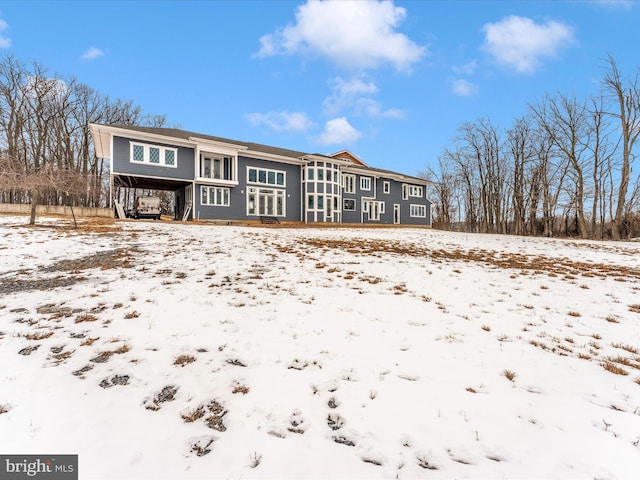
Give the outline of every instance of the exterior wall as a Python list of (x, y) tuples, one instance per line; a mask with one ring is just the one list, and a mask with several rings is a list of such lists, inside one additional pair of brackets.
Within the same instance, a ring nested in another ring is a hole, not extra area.
[[(170, 144), (156, 143), (115, 136), (113, 137), (112, 168), (114, 173), (166, 178), (192, 181), (194, 178), (194, 158), (195, 152), (193, 148), (179, 147)], [(137, 163), (131, 162), (131, 151), (130, 142), (133, 142), (164, 147), (177, 148), (176, 168), (159, 165), (153, 165), (145, 163)]]
[[(285, 190), (285, 216), (277, 217), (283, 221), (301, 221), (301, 167), (297, 165), (268, 161), (248, 157), (238, 156), (238, 185), (229, 187), (229, 206), (202, 205), (202, 190), (203, 184), (197, 184), (194, 193), (194, 218), (206, 219), (237, 220), (243, 219), (250, 220), (259, 220), (260, 215), (247, 215), (247, 188), (254, 187), (258, 189)], [(285, 188), (274, 185), (253, 184), (248, 182), (248, 167), (277, 170), (286, 172)], [(215, 183), (207, 183), (206, 186), (215, 186)], [(226, 188), (224, 185), (219, 185)]]
[[(410, 197), (406, 200), (402, 200), (402, 186), (404, 182), (382, 177), (378, 178), (362, 174), (356, 174), (355, 194), (345, 193), (344, 188), (342, 196), (344, 205), (344, 199), (356, 199), (356, 211), (345, 211), (343, 207), (342, 218), (343, 223), (386, 224), (394, 224), (394, 205), (400, 205), (400, 224), (413, 225), (430, 225), (431, 205), (426, 196), (426, 187), (422, 185), (423, 191), (422, 197)], [(376, 201), (384, 202), (384, 213), (380, 213), (380, 221), (369, 220), (369, 214), (362, 211), (362, 198), (371, 198)], [(426, 206), (426, 217), (410, 217), (411, 204)], [(360, 177), (371, 177), (371, 191), (361, 190), (360, 184)], [(384, 193), (384, 182), (389, 182), (389, 193)]]
[[(193, 217), (201, 219), (244, 220), (259, 220), (260, 214), (248, 215), (247, 202), (248, 188), (279, 190), (285, 192), (285, 215), (278, 217), (284, 221), (322, 222), (329, 221), (347, 223), (394, 224), (394, 205), (399, 205), (400, 212), (399, 225), (431, 225), (431, 204), (426, 196), (427, 186), (422, 186), (423, 196), (402, 199), (402, 182), (378, 176), (385, 173), (373, 170), (370, 174), (355, 173), (355, 193), (345, 193), (344, 188), (332, 182), (303, 182), (303, 166), (242, 156), (237, 157), (237, 186), (228, 186), (221, 182), (217, 186), (215, 181), (195, 183), (193, 191)], [(136, 175), (185, 181), (191, 184), (197, 176), (194, 148), (142, 141), (127, 137), (113, 136), (112, 169), (115, 174)], [(176, 167), (131, 162), (131, 142), (177, 149)], [(286, 172), (286, 186), (267, 185), (248, 182), (248, 167)], [(307, 194), (325, 195), (325, 209), (327, 198), (339, 198), (338, 210), (333, 209), (331, 218), (326, 218), (326, 212), (307, 211)], [(202, 205), (202, 190), (204, 186), (229, 188), (229, 206)], [(384, 203), (384, 213), (380, 213), (380, 220), (369, 220), (369, 214), (363, 212), (363, 197)], [(182, 187), (174, 192), (179, 201), (176, 214), (181, 219), (187, 195), (186, 189)], [(411, 204), (426, 206), (426, 217), (410, 217)], [(371, 189), (367, 191), (361, 188), (361, 177), (370, 177)], [(355, 200), (355, 211), (344, 210), (344, 199)], [(332, 161), (317, 161), (307, 164), (316, 168)], [(389, 182), (390, 192), (384, 193), (384, 182)]]

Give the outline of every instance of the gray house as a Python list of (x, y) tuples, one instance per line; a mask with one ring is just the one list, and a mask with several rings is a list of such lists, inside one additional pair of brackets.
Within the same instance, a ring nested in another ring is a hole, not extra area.
[(312, 154), (247, 142), (243, 142), (175, 129), (90, 124), (97, 157), (110, 160), (111, 185), (173, 191), (175, 195), (176, 218), (231, 220), (257, 220), (271, 216), (280, 220), (309, 223), (322, 222), (380, 224), (401, 224), (431, 226), (431, 203), (426, 196), (429, 181), (395, 172), (370, 167), (355, 155), (346, 150), (330, 155)]

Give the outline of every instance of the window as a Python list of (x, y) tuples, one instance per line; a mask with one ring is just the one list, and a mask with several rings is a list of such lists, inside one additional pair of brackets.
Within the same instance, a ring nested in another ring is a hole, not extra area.
[(201, 155), (200, 170), (200, 177), (202, 178), (222, 180), (233, 180), (233, 157), (225, 156), (216, 156), (207, 154), (205, 155)]
[(307, 206), (308, 210), (314, 210), (315, 208), (315, 197), (313, 194), (309, 194), (308, 197), (308, 201)]
[(317, 171), (317, 180), (320, 181), (324, 181), (324, 169), (320, 168), (318, 168)]
[(407, 200), (408, 198), (408, 187), (410, 187), (406, 184), (402, 184), (402, 198), (403, 200)]
[(354, 194), (355, 192), (355, 175), (351, 174), (344, 174), (343, 177), (344, 187), (345, 193), (349, 193)]
[(368, 212), (369, 216), (369, 220), (378, 221), (380, 220), (380, 215), (381, 211), (380, 206), (381, 202), (374, 201), (370, 201), (369, 211)]
[(285, 190), (247, 188), (247, 215), (266, 216), (286, 216), (285, 199)]
[(228, 188), (218, 187), (209, 187), (201, 186), (201, 205), (222, 206), (230, 206), (230, 192)]
[(308, 167), (307, 170), (307, 180), (312, 181), (314, 180), (314, 168), (312, 167)]
[(361, 177), (360, 180), (360, 188), (361, 190), (370, 191), (371, 189), (371, 178), (369, 177)]
[(423, 187), (421, 186), (408, 186), (409, 194), (409, 196), (414, 197), (423, 197)]
[(344, 200), (343, 198), (343, 210), (348, 211), (355, 211), (356, 209), (356, 203), (355, 199), (349, 199), (345, 198)]
[(389, 194), (390, 192), (390, 182), (388, 181), (384, 181), (383, 184), (383, 193), (385, 194)]
[(419, 205), (411, 204), (410, 207), (410, 217), (415, 217), (426, 218), (426, 206), (424, 205)]
[(385, 213), (385, 202), (377, 202), (379, 203), (380, 213), (383, 214)]
[(286, 172), (284, 171), (264, 169), (252, 167), (248, 167), (248, 174), (247, 178), (249, 183), (255, 183), (267, 185), (281, 186), (285, 187)]
[(170, 167), (176, 168), (177, 153), (177, 149), (173, 148), (136, 143), (131, 142), (131, 163), (138, 163)]

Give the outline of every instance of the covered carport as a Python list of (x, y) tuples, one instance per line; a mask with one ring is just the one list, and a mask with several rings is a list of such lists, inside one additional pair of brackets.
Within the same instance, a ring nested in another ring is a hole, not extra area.
[[(187, 219), (191, 211), (193, 199), (193, 182), (189, 181), (135, 175), (119, 174), (111, 174), (111, 203), (115, 206), (117, 215), (122, 218), (121, 215), (124, 210), (128, 208), (127, 201), (131, 196), (130, 191), (134, 192), (134, 196), (138, 194), (137, 191), (145, 192), (154, 191), (169, 191), (174, 193), (173, 203), (174, 207), (174, 218), (179, 219)], [(121, 189), (124, 189), (124, 194), (122, 195)]]

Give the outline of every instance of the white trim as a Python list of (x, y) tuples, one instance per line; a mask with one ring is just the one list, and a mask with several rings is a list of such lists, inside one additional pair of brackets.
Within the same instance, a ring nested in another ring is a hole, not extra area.
[[(200, 187), (200, 206), (207, 206), (230, 207), (230, 189), (226, 187), (214, 187), (202, 185)], [(222, 192), (222, 203), (215, 203), (215, 200), (217, 200), (217, 194), (218, 190)], [(205, 188), (207, 192), (207, 203), (204, 203), (202, 200)], [(214, 204), (210, 201), (213, 196), (214, 199)], [(228, 202), (224, 203), (225, 196), (227, 201)], [(211, 195), (212, 191), (214, 192), (214, 196)]]
[(414, 204), (410, 204), (410, 217), (413, 218), (426, 218), (426, 209), (427, 209), (426, 205)]
[(249, 148), (243, 145), (214, 140), (192, 136), (188, 138), (192, 142), (196, 143), (201, 150), (207, 150), (207, 147), (213, 148), (215, 153), (223, 153), (228, 154), (235, 155), (241, 150), (246, 150)]
[(253, 159), (258, 159), (283, 163), (298, 165), (304, 165), (308, 162), (299, 157), (290, 157), (251, 150), (248, 149), (242, 152), (242, 153), (249, 157), (249, 156)]
[[(342, 199), (343, 203), (342, 210), (345, 211), (357, 211), (357, 207), (356, 200), (355, 198), (344, 198)], [(348, 202), (346, 201), (352, 202), (353, 206), (353, 208), (351, 209), (345, 207), (345, 202)]]
[[(139, 142), (130, 140), (129, 142), (130, 146), (129, 153), (130, 154), (129, 161), (132, 164), (148, 165), (169, 168), (177, 168), (178, 158), (178, 149), (176, 148), (153, 144)], [(142, 147), (143, 151), (143, 160), (134, 160), (134, 147)], [(158, 162), (150, 162), (150, 153), (151, 149), (158, 149)], [(168, 151), (173, 152), (174, 156), (174, 164), (166, 164), (166, 152)]]
[[(363, 191), (371, 191), (372, 178), (369, 176), (361, 176), (360, 179), (360, 190)], [(364, 184), (367, 183), (368, 181), (368, 186), (365, 188)]]
[[(246, 181), (247, 185), (253, 185), (266, 186), (280, 188), (286, 188), (287, 173), (286, 170), (279, 170), (248, 165), (246, 167)], [(259, 171), (265, 171), (267, 180), (268, 180), (269, 172), (275, 173), (275, 179), (277, 182), (277, 174), (283, 174), (283, 178), (284, 182), (283, 184), (265, 182), (265, 183), (259, 181)], [(249, 170), (256, 170), (256, 181), (251, 181), (249, 178)]]
[(350, 194), (355, 194), (356, 192), (356, 175), (352, 174), (343, 174), (342, 176), (344, 180), (344, 192)]
[[(90, 124), (91, 131), (100, 135), (104, 133), (130, 140), (134, 139), (145, 142), (169, 144), (176, 146), (182, 146), (192, 148), (194, 148), (195, 144), (182, 138), (174, 137), (167, 135), (157, 134), (122, 128), (97, 124)], [(111, 158), (109, 155), (102, 158)], [(112, 149), (109, 153), (113, 153)]]
[(409, 198), (410, 197), (419, 198), (423, 198), (424, 196), (424, 186), (408, 185)]
[[(287, 199), (286, 190), (274, 188), (264, 188), (260, 186), (251, 186), (246, 189), (246, 216), (267, 216), (286, 217), (286, 209)], [(267, 213), (260, 213), (260, 194), (265, 196), (269, 195), (273, 196), (273, 201), (274, 213), (271, 214)], [(249, 196), (254, 194), (254, 213), (250, 213), (249, 208)], [(282, 214), (277, 214), (277, 202), (278, 198), (282, 198)], [(272, 193), (266, 193), (263, 191), (269, 191)]]

